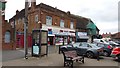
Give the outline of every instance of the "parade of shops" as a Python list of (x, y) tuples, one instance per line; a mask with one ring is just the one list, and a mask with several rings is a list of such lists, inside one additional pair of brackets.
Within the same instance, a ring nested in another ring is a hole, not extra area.
[[(87, 28), (88, 23), (90, 23), (94, 24), (91, 20), (91, 19), (76, 15), (70, 13), (70, 11), (66, 12), (65, 12), (61, 10), (57, 9), (57, 7), (52, 7), (43, 3), (36, 5), (36, 0), (35, 2), (31, 2), (31, 7), (28, 8), (28, 31), (27, 35), (28, 47), (31, 47), (32, 45), (33, 40), (32, 39), (32, 31), (38, 29), (44, 30), (48, 31), (48, 45), (54, 46), (55, 45), (64, 45), (68, 44), (72, 42), (75, 42), (79, 40), (85, 41), (89, 39), (90, 38), (88, 33), (89, 29), (94, 30), (93, 28)], [(13, 45), (10, 45), (9, 49), (22, 48), (24, 48), (24, 22), (25, 18), (24, 17), (25, 13), (25, 9), (23, 9), (20, 11), (16, 10), (16, 14), (10, 19), (9, 20), (9, 24), (11, 27), (7, 29), (9, 30), (10, 33), (12, 34), (8, 35), (13, 39), (9, 39), (13, 42)], [(96, 25), (94, 25), (96, 32), (95, 34), (99, 34), (99, 30)], [(9, 46), (4, 45), (2, 46), (6, 46), (2, 48), (6, 50), (6, 48), (4, 48)], [(3, 37), (3, 43), (4, 41), (5, 37), (4, 39)], [(9, 29), (13, 29), (11, 30), (10, 31)], [(10, 37), (6, 37), (8, 38)], [(9, 44), (8, 42), (7, 44)], [(3, 36), (4, 38), (4, 35)]]

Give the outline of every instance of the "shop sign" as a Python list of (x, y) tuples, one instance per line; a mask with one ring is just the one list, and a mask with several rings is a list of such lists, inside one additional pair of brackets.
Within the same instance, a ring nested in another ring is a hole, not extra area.
[(69, 33), (70, 36), (75, 36), (75, 33)]
[(90, 37), (87, 36), (87, 32), (78, 32), (77, 34), (79, 38), (85, 38), (86, 39)]

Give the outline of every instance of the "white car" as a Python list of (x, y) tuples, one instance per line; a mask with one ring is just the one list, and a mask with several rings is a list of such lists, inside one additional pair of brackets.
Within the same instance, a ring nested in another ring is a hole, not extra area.
[(100, 43), (109, 44), (109, 43), (102, 39), (93, 39), (93, 42), (96, 43)]

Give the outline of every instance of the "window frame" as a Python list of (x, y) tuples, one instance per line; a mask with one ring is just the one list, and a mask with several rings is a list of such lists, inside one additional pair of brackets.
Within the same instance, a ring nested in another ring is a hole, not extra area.
[(64, 28), (65, 26), (65, 22), (62, 18), (60, 21), (60, 27)]
[(72, 20), (70, 23), (70, 28), (73, 29), (74, 27), (74, 22)]
[(4, 37), (4, 42), (6, 43), (10, 43), (11, 36), (10, 31), (6, 31)]
[(52, 24), (52, 16), (46, 16), (46, 25), (47, 25), (51, 26)]
[(38, 20), (38, 14), (36, 14), (35, 17), (35, 21), (37, 24)]

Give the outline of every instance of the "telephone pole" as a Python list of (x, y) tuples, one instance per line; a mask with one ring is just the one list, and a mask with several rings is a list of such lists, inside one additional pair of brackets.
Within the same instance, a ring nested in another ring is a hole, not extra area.
[(28, 49), (27, 40), (27, 36), (28, 24), (28, 9), (29, 5), (28, 4), (28, 0), (25, 0), (25, 14), (24, 27), (24, 45), (25, 55), (25, 59), (28, 59)]

